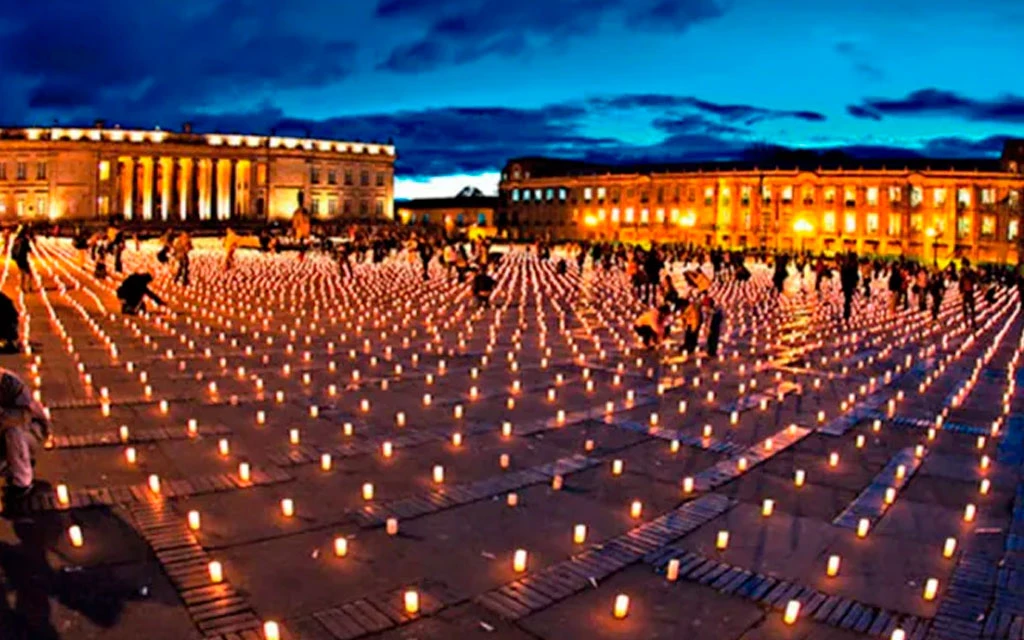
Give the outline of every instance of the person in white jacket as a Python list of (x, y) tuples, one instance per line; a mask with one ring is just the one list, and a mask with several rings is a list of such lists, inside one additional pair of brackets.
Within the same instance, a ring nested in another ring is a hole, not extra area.
[(4, 509), (8, 512), (17, 511), (32, 488), (34, 477), (32, 462), (32, 449), (46, 442), (51, 432), (51, 422), (47, 411), (38, 401), (34, 400), (28, 387), (14, 372), (0, 368), (0, 437), (0, 470), (7, 480), (3, 495)]

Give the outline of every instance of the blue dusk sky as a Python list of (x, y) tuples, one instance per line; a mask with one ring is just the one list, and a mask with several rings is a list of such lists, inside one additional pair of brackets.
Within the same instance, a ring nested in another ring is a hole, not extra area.
[(510, 156), (547, 155), (604, 162), (713, 160), (742, 157), (752, 147), (846, 148), (856, 156), (997, 157), (1005, 137), (1024, 136), (1024, 26), (1024, 4), (1018, 0), (816, 0), (143, 0), (0, 0), (0, 126), (87, 124), (100, 117), (113, 126), (175, 129), (190, 120), (198, 131), (268, 133), (396, 142), (399, 197), (446, 196), (471, 183), (494, 193), (499, 169)]

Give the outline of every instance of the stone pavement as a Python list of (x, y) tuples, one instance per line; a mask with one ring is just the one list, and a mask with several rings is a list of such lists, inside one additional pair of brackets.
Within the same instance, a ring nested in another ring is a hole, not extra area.
[[(466, 286), (437, 273), (426, 283), (403, 257), (356, 268), (356, 278), (343, 281), (326, 259), (240, 253), (235, 271), (224, 273), (217, 250), (196, 250), (190, 288), (174, 285), (149, 248), (125, 254), (127, 270), (151, 269), (170, 310), (127, 319), (116, 312), (117, 276), (98, 282), (66, 242), (40, 240), (34, 262), (40, 288), (21, 296), (8, 269), (0, 285), (23, 311), (30, 350), (0, 361), (26, 378), (52, 412), (57, 436), (39, 455), (29, 517), (0, 521), (0, 638), (256, 639), (274, 637), (331, 640), (358, 638), (698, 638), (740, 640), (776, 638), (1024, 638), (1024, 421), (1018, 392), (1023, 321), (1015, 292), (1000, 291), (994, 304), (980, 303), (978, 330), (965, 326), (952, 288), (938, 323), (911, 310), (890, 314), (882, 281), (870, 301), (859, 299), (853, 324), (838, 321), (837, 291), (775, 298), (767, 291), (768, 270), (756, 266), (751, 283), (721, 282), (711, 290), (728, 314), (719, 358), (637, 350), (630, 324), (640, 309), (618, 273), (556, 274), (554, 265), (514, 251), (497, 268), (498, 289), (490, 309), (477, 309)], [(612, 615), (619, 596), (629, 597), (625, 618)]]

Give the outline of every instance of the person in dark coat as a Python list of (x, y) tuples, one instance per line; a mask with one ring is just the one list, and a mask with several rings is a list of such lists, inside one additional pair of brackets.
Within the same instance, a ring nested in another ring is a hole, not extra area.
[(18, 320), (19, 316), (16, 308), (13, 302), (7, 295), (0, 293), (0, 353), (15, 353), (19, 351), (19, 347)]
[(852, 311), (852, 302), (859, 278), (859, 270), (855, 255), (851, 252), (846, 258), (840, 271), (840, 280), (844, 300), (843, 313), (843, 318), (849, 321)]
[(31, 291), (31, 286), (32, 274), (29, 259), (29, 255), (33, 249), (31, 236), (27, 228), (23, 226), (18, 231), (13, 239), (10, 252), (11, 258), (15, 263), (20, 273), (20, 286), (22, 290), (26, 292)]
[(148, 297), (158, 304), (163, 305), (163, 300), (156, 294), (149, 289), (149, 285), (152, 281), (152, 276), (147, 273), (137, 273), (127, 277), (121, 284), (117, 291), (117, 296), (122, 304), (122, 312), (126, 315), (134, 315), (146, 309), (144, 299)]
[(788, 257), (784, 255), (777, 255), (775, 259), (775, 265), (773, 277), (773, 283), (776, 292), (780, 294), (783, 292), (785, 282), (788, 276), (787, 268), (788, 264)]
[(928, 292), (932, 299), (932, 305), (931, 310), (933, 320), (937, 320), (940, 312), (941, 303), (942, 303), (946, 288), (944, 277), (942, 271), (937, 271), (930, 276), (928, 284)]
[(716, 358), (721, 332), (721, 328), (724, 317), (722, 309), (713, 300), (708, 299), (708, 309), (710, 312), (710, 316), (707, 339), (707, 353), (709, 357)]
[(481, 268), (476, 274), (472, 281), (472, 291), (477, 300), (480, 307), (489, 307), (490, 297), (495, 285), (495, 281), (487, 272), (486, 268)]

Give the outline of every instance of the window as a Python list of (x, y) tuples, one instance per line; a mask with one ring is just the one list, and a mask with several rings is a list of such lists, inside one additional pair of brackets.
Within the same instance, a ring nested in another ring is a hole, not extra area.
[(835, 188), (830, 187), (825, 189), (824, 195), (824, 199), (826, 204), (830, 205), (834, 204), (836, 191)]
[(477, 216), (477, 226), (487, 226), (487, 214), (484, 212), (479, 212)]
[(37, 180), (45, 180), (47, 177), (47, 166), (46, 162), (37, 162)]
[(650, 217), (648, 208), (642, 208), (640, 215), (640, 224), (647, 225), (650, 223)]
[(983, 215), (981, 221), (981, 236), (983, 237), (990, 238), (994, 236), (996, 232), (996, 217), (993, 215)]
[(379, 218), (383, 217), (384, 213), (384, 201), (378, 199), (375, 204), (375, 215)]
[(512, 201), (517, 202), (520, 200), (520, 192), (518, 188), (514, 188), (511, 193), (511, 197)]
[(945, 234), (947, 226), (946, 223), (946, 216), (944, 215), (933, 217), (933, 225), (936, 230), (938, 235), (942, 235)]
[(934, 188), (933, 191), (933, 203), (935, 207), (941, 207), (945, 205), (946, 201), (946, 188)]
[(916, 234), (921, 233), (923, 229), (923, 215), (915, 213), (910, 216), (910, 223), (911, 231)]
[(762, 197), (763, 203), (768, 204), (772, 201), (772, 192), (770, 187), (764, 186), (762, 188)]
[(625, 224), (633, 224), (634, 220), (634, 209), (631, 207), (627, 207), (625, 211), (625, 216), (624, 220)]
[[(101, 161), (98, 166), (99, 178), (100, 181), (105, 181), (109, 179), (110, 175), (110, 161)], [(2, 178), (3, 169), (0, 169), (0, 178)]]
[(689, 188), (687, 191), (687, 201), (692, 203), (696, 201), (696, 190), (693, 188)]
[(985, 205), (991, 205), (995, 203), (995, 188), (983, 188), (981, 191), (981, 203)]
[(812, 205), (814, 201), (814, 187), (804, 187), (801, 192), (802, 194), (801, 199), (803, 204), (806, 206)]
[(782, 201), (784, 204), (788, 204), (792, 202), (793, 198), (793, 186), (787, 186), (783, 188), (782, 195)]
[(656, 193), (656, 200), (657, 204), (662, 204), (664, 201), (664, 186), (659, 186)]
[(970, 234), (970, 218), (967, 216), (959, 216), (957, 219), (957, 229), (956, 234), (958, 239), (962, 239), (967, 238)]
[(320, 172), (319, 168), (315, 167), (311, 167), (310, 172), (310, 182), (313, 184), (319, 184), (320, 180)]
[(910, 206), (915, 207), (920, 206), (923, 201), (923, 190), (921, 187), (913, 186), (912, 185), (910, 193)]
[(376, 175), (376, 186), (381, 187), (385, 186), (386, 179), (384, 173), (378, 172)]
[(664, 224), (666, 220), (666, 214), (664, 208), (658, 208), (656, 211), (656, 222), (660, 224)]
[(589, 202), (592, 198), (593, 192), (591, 187), (585, 187), (583, 193), (583, 198), (585, 202)]
[(25, 208), (26, 208), (24, 196), (18, 196), (16, 203), (16, 213), (19, 218), (25, 217)]
[(741, 189), (741, 205), (745, 207), (750, 206), (751, 194), (751, 186), (742, 186)]
[(337, 216), (338, 202), (336, 198), (328, 198), (328, 216)]
[(1009, 190), (1007, 201), (1010, 206), (1015, 207), (1019, 205), (1020, 199), (1020, 192), (1017, 190)]
[(346, 169), (344, 173), (344, 184), (348, 186), (353, 186), (353, 174), (351, 169)]
[(971, 194), (969, 188), (959, 188), (957, 191), (957, 203), (958, 207), (971, 207)]
[(312, 198), (310, 203), (311, 207), (311, 216), (318, 216), (320, 209), (320, 198)]
[(866, 230), (868, 234), (877, 234), (879, 229), (879, 217), (877, 213), (868, 213), (866, 216)]
[(538, 202), (542, 201), (543, 191), (542, 189), (535, 189), (534, 192), (534, 200)]
[(545, 196), (546, 194), (546, 200), (549, 201), (553, 200), (554, 194), (554, 193), (553, 189), (549, 188), (546, 191)]
[(888, 217), (888, 236), (897, 237), (901, 236), (902, 218), (899, 214), (890, 214)]
[(343, 204), (343, 214), (346, 216), (350, 216), (352, 212), (352, 204), (351, 200), (346, 199)]
[(834, 212), (830, 211), (824, 213), (823, 218), (823, 230), (827, 233), (835, 233), (836, 229), (836, 216)]
[(731, 206), (731, 194), (729, 188), (723, 188), (720, 193), (720, 198), (721, 206), (726, 207)]
[(706, 187), (704, 194), (704, 202), (705, 206), (710, 206), (713, 204), (714, 192), (714, 187)]
[(267, 174), (267, 167), (264, 163), (257, 164), (257, 183), (259, 186), (263, 186), (266, 184)]
[(363, 199), (360, 203), (360, 209), (359, 213), (361, 217), (367, 217), (369, 212), (368, 202)]
[(17, 180), (25, 180), (27, 173), (26, 164), (23, 162), (18, 162), (16, 166), (16, 174)]
[(45, 196), (38, 196), (36, 200), (36, 215), (41, 216), (47, 215), (47, 211), (46, 200)]
[(900, 187), (889, 187), (888, 194), (889, 192), (889, 199), (890, 203), (898, 203), (902, 201), (902, 191)]
[(876, 206), (878, 203), (878, 193), (879, 191), (877, 187), (868, 187), (866, 191), (866, 203), (870, 206)]
[(752, 215), (751, 211), (747, 210), (743, 212), (743, 225), (744, 229), (748, 231), (752, 229)]
[(640, 191), (640, 202), (643, 203), (648, 203), (649, 201), (649, 192), (645, 189), (644, 189)]
[(526, 201), (530, 201), (532, 192), (530, 189), (524, 189), (522, 193), (523, 200)]
[(611, 223), (619, 223), (620, 217), (620, 211), (618, 207), (614, 207), (611, 211)]
[(559, 200), (564, 203), (567, 199), (567, 190), (564, 188), (559, 188), (558, 193)]
[(1019, 219), (1011, 219), (1008, 224), (1007, 233), (1007, 241), (1015, 241), (1019, 234)]
[(848, 188), (844, 190), (844, 202), (846, 207), (856, 207), (856, 194), (855, 189)]
[(337, 184), (337, 171), (332, 169), (328, 171), (328, 184), (333, 185)]
[(852, 234), (856, 233), (856, 213), (846, 213), (844, 216), (844, 233), (848, 234)]
[(6, 164), (2, 162), (0, 162), (0, 180), (6, 180)]
[(597, 187), (597, 198), (599, 202), (603, 202), (606, 197), (606, 187)]

